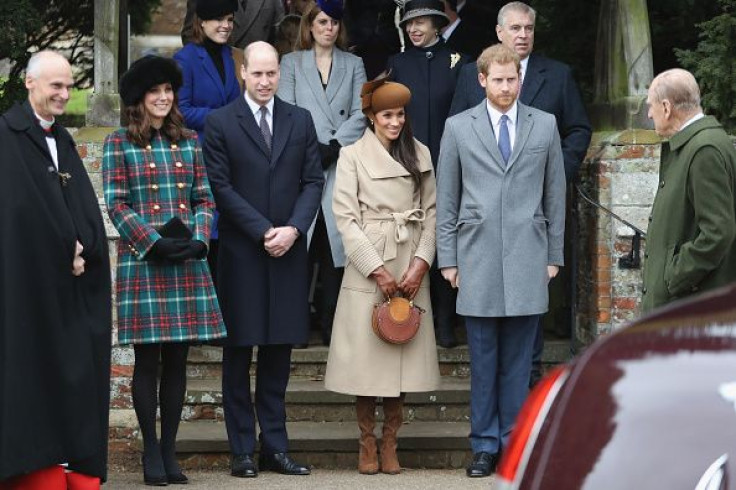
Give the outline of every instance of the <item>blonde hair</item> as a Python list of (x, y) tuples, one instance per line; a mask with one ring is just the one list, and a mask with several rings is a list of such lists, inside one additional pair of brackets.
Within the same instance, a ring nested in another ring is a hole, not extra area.
[(478, 73), (482, 73), (484, 76), (488, 75), (488, 70), (491, 64), (494, 63), (503, 65), (514, 62), (517, 72), (520, 72), (521, 65), (520, 63), (520, 59), (517, 53), (500, 43), (486, 48), (477, 59), (477, 65)]

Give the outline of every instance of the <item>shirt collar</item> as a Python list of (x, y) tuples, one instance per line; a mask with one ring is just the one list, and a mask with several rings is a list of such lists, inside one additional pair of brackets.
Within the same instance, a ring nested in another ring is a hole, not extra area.
[[(486, 105), (489, 116), (493, 127), (496, 128), (500, 121), (501, 116), (504, 114), (497, 110), (491, 105), (490, 101), (486, 100)], [(505, 113), (509, 118), (511, 124), (514, 125), (516, 124), (518, 108), (518, 102), (515, 101), (511, 108)]]
[(529, 57), (528, 55), (525, 59), (521, 60), (520, 64), (521, 66), (521, 71), (520, 75), (522, 78), (522, 83), (523, 83), (527, 69), (529, 61)]
[(450, 37), (459, 24), (461, 20), (459, 16), (452, 23), (448, 25), (442, 33), (442, 35), (441, 35), (446, 42)]
[[(260, 117), (259, 110), (260, 112), (261, 105), (256, 102), (252, 100), (247, 91), (244, 91), (245, 100), (252, 112), (254, 116)], [(265, 105), (270, 115), (273, 115), (274, 97), (272, 97)]]
[(684, 130), (686, 127), (701, 119), (706, 116), (701, 112), (700, 112), (688, 120), (683, 124), (679, 130), (680, 131)]

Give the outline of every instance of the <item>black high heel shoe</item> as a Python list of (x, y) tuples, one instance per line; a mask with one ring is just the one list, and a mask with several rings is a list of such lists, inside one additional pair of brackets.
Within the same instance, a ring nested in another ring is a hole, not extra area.
[(161, 474), (153, 474), (149, 471), (147, 471), (147, 467), (145, 455), (141, 455), (141, 461), (143, 466), (144, 484), (148, 486), (167, 486), (169, 482), (168, 477), (165, 473)]

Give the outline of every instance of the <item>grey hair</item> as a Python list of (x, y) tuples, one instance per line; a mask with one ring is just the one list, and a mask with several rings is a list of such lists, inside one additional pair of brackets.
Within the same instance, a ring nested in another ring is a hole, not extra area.
[(669, 100), (675, 110), (686, 113), (701, 110), (701, 106), (700, 89), (694, 76), (689, 71), (679, 68), (675, 68), (663, 72), (654, 79), (651, 86), (657, 101)]
[(497, 18), (497, 23), (499, 26), (503, 26), (505, 20), (506, 14), (512, 11), (519, 12), (526, 14), (530, 16), (533, 23), (537, 22), (536, 21), (536, 10), (527, 4), (523, 2), (519, 1), (513, 1), (506, 4), (499, 10)]
[(26, 72), (26, 76), (35, 79), (41, 75), (42, 68), (45, 62), (51, 58), (63, 59), (65, 61), (69, 62), (65, 57), (57, 52), (50, 50), (44, 50), (34, 53), (30, 58), (25, 71)]

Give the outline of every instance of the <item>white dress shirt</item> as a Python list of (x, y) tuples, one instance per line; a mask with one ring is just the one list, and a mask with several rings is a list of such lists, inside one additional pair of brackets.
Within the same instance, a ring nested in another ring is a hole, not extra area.
[(502, 113), (492, 107), (490, 101), (486, 100), (487, 109), (496, 141), (498, 144), (498, 137), (499, 133), (501, 116), (505, 114), (508, 116), (507, 126), (509, 133), (511, 148), (512, 153), (515, 143), (515, 138), (518, 108), (517, 101), (512, 106), (506, 113)]
[[(261, 105), (251, 99), (247, 91), (246, 90), (244, 96), (246, 102), (251, 110), (255, 119), (257, 126), (260, 126), (261, 115), (260, 111)], [(264, 105), (267, 108), (266, 121), (273, 136), (273, 117), (274, 99), (273, 97)]]

